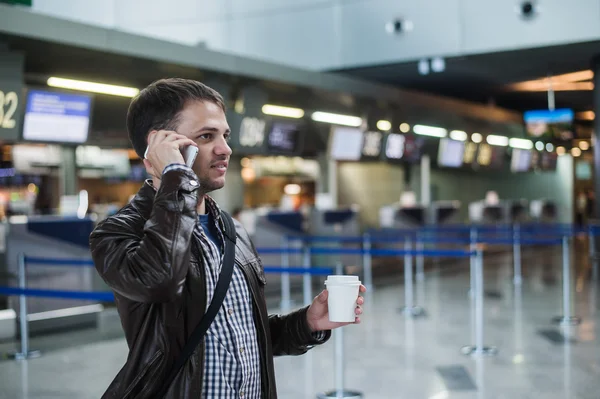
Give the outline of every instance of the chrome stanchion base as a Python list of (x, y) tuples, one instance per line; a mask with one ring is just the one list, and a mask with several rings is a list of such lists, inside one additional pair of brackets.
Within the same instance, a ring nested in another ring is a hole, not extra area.
[(26, 353), (16, 352), (9, 353), (5, 356), (9, 359), (16, 360), (25, 360), (30, 359), (37, 358), (41, 357), (42, 353), (38, 350), (33, 350), (35, 351), (30, 351)]
[(409, 307), (404, 306), (399, 309), (400, 310), (398, 311), (407, 316), (414, 317), (424, 317), (426, 314), (425, 310), (421, 307), (417, 306)]
[(466, 346), (462, 348), (461, 347), (461, 352), (463, 355), (472, 356), (493, 356), (497, 355), (498, 351), (499, 350), (495, 347), (491, 347), (485, 346), (481, 348), (477, 348), (479, 347), (473, 345), (469, 346)]
[(361, 392), (353, 391), (346, 391), (348, 390), (339, 391), (335, 390), (337, 391), (332, 391), (318, 394), (317, 397), (319, 399), (328, 399), (333, 398), (333, 399), (337, 398), (342, 399), (358, 399), (363, 398), (363, 394)]
[(581, 318), (577, 317), (573, 317), (557, 316), (552, 319), (553, 322), (562, 326), (575, 326), (580, 324), (581, 322)]

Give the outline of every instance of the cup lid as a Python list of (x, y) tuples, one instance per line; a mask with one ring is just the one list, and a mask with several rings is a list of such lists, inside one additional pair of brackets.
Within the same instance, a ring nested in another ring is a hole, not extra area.
[(325, 284), (328, 285), (360, 285), (361, 281), (359, 280), (358, 276), (346, 275), (331, 275), (326, 279)]
[(350, 275), (332, 275), (328, 276), (326, 281), (335, 282), (358, 282), (359, 280), (358, 276)]

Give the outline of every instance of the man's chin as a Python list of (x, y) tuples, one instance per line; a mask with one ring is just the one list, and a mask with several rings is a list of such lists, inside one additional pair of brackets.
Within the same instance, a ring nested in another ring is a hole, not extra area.
[(206, 193), (207, 193), (218, 190), (224, 187), (225, 185), (225, 177), (220, 178), (216, 179), (211, 179), (207, 181), (201, 182), (201, 189)]

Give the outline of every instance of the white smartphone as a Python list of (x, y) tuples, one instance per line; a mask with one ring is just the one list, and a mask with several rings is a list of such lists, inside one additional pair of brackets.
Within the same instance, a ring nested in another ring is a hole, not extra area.
[(195, 161), (196, 157), (198, 153), (198, 148), (195, 146), (191, 145), (186, 147), (181, 151), (186, 165), (191, 168)]
[[(184, 159), (185, 164), (189, 167), (191, 168), (195, 161), (196, 157), (198, 153), (198, 148), (195, 146), (190, 145), (182, 149), (181, 152)], [(145, 152), (144, 157), (146, 160), (149, 147), (147, 147)]]

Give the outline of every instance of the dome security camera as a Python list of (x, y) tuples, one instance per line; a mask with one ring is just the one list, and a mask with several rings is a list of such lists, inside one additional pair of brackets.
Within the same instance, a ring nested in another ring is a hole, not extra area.
[(390, 34), (399, 34), (413, 30), (413, 22), (400, 18), (396, 18), (386, 24), (386, 31)]
[(518, 13), (524, 18), (533, 18), (537, 13), (539, 11), (535, 1), (522, 1), (518, 7)]

